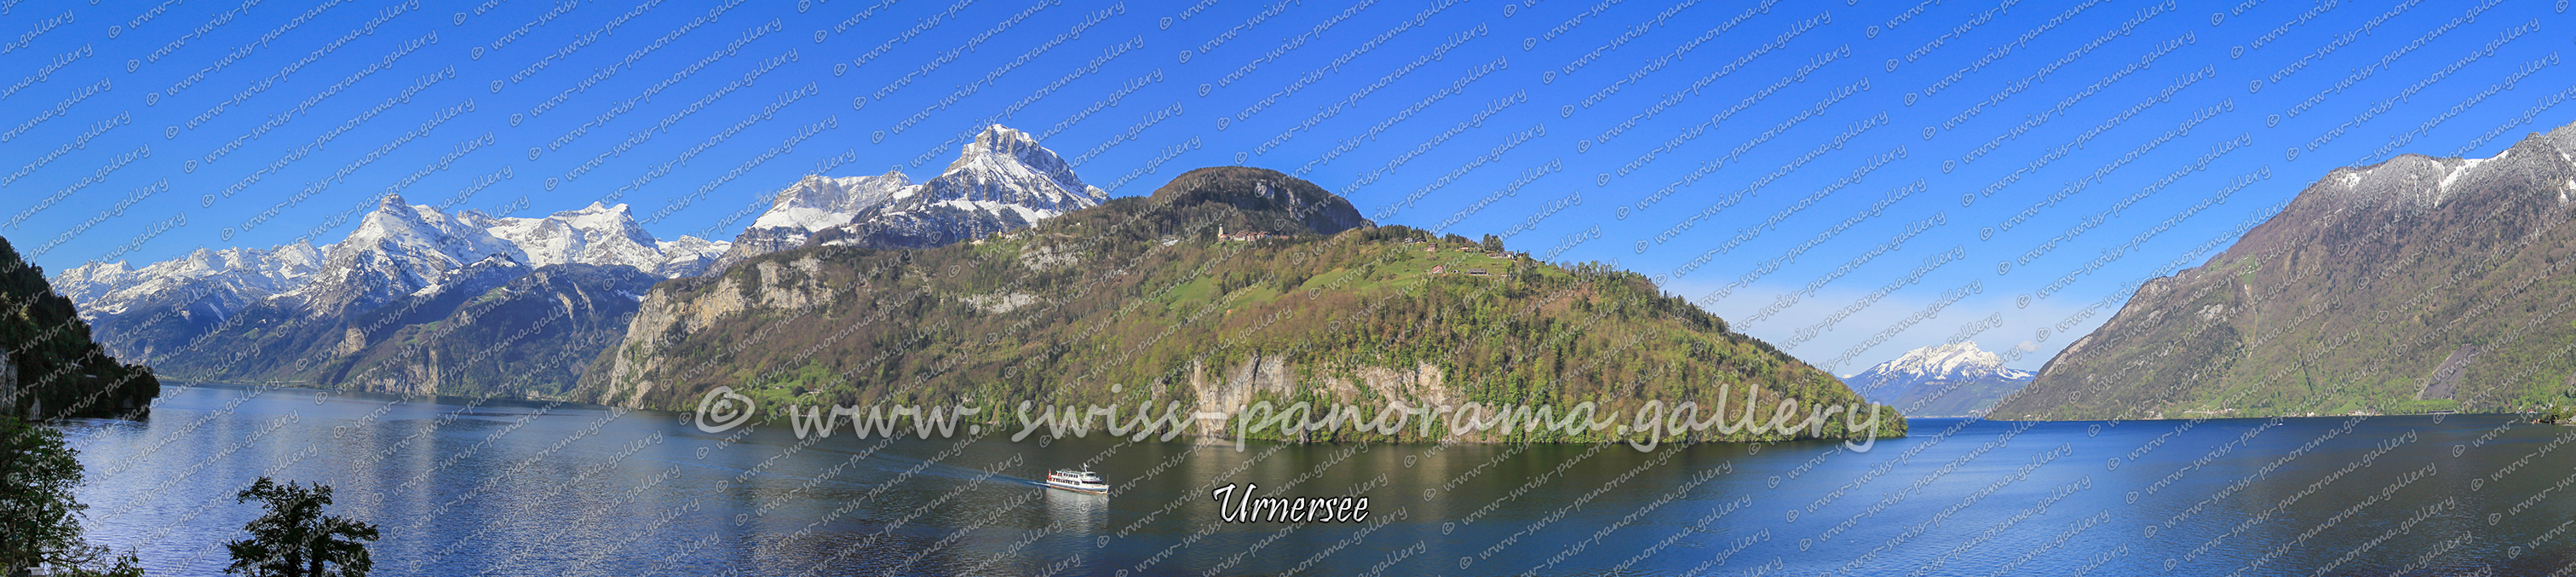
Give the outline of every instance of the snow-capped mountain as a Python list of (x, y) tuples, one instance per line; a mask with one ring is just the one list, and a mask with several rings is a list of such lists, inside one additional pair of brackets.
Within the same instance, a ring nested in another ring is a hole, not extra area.
[(729, 250), (730, 242), (712, 241), (684, 235), (677, 240), (656, 242), (655, 248), (663, 255), (664, 260), (659, 266), (648, 271), (665, 278), (696, 276), (710, 269)]
[(834, 178), (810, 175), (776, 194), (770, 209), (733, 240), (728, 248), (708, 269), (720, 270), (749, 257), (804, 246), (816, 231), (852, 222), (859, 216), (892, 201), (895, 195), (913, 186), (908, 177), (900, 172), (891, 170), (884, 175)]
[(2003, 366), (2001, 356), (1979, 349), (1973, 341), (1919, 348), (1908, 352), (1896, 359), (1879, 364), (1853, 378), (1866, 379), (1879, 375), (1892, 376), (1921, 380), (1954, 380), (1980, 378), (2029, 379), (2034, 373)]
[(667, 259), (655, 239), (636, 224), (626, 204), (605, 206), (595, 202), (584, 209), (556, 213), (542, 218), (486, 218), (472, 211), (460, 213), (460, 219), (512, 244), (525, 254), (527, 264), (538, 266), (573, 263), (631, 266), (644, 271), (657, 270)]
[(451, 215), (389, 195), (342, 241), (319, 247), (303, 242), (271, 248), (202, 249), (182, 258), (132, 268), (125, 262), (91, 263), (61, 272), (53, 280), (90, 320), (148, 309), (179, 307), (182, 312), (225, 316), (247, 304), (278, 298), (313, 315), (361, 311), (451, 282), (470, 264), (497, 258), (519, 263), (522, 270), (567, 263), (631, 266), (663, 277), (697, 275), (728, 245), (689, 237), (659, 243), (635, 223), (628, 205), (592, 206), (539, 217), (493, 217), (471, 210)]
[(811, 241), (817, 244), (866, 246), (880, 248), (923, 248), (939, 246), (1026, 227), (1038, 221), (1107, 201), (1106, 191), (1084, 184), (1067, 163), (1023, 132), (994, 124), (979, 134), (937, 178), (893, 192), (890, 201), (859, 215), (851, 222), (816, 232)]
[(61, 294), (78, 304), (83, 318), (94, 321), (100, 314), (121, 314), (132, 308), (182, 304), (177, 298), (203, 302), (197, 312), (216, 313), (237, 309), (240, 305), (300, 286), (323, 262), (323, 252), (307, 242), (262, 249), (254, 248), (200, 249), (184, 257), (133, 268), (123, 261), (87, 264), (60, 272), (49, 281)]
[(2004, 366), (2000, 356), (1980, 349), (1972, 341), (1916, 349), (1856, 374), (1842, 377), (1845, 383), (1872, 401), (1892, 406), (1910, 416), (1953, 416), (1979, 414), (2032, 380), (2034, 373)]
[[(660, 241), (639, 227), (627, 205), (596, 204), (539, 217), (497, 217), (474, 211), (450, 213), (388, 195), (345, 238), (330, 244), (208, 250), (136, 268), (124, 262), (86, 264), (55, 275), (54, 285), (71, 298), (108, 349), (188, 378), (293, 380), (392, 391), (436, 389), (453, 362), (409, 356), (412, 351), (445, 348), (463, 351), (518, 337), (492, 328), (512, 325), (552, 336), (558, 352), (513, 356), (520, 372), (578, 371), (614, 335), (606, 334), (656, 280), (705, 274), (754, 255), (830, 241), (886, 248), (928, 248), (1020, 228), (1064, 212), (1099, 205), (1107, 194), (1080, 181), (1064, 161), (1019, 131), (994, 125), (981, 133), (937, 179), (915, 185), (901, 172), (855, 177), (808, 176), (778, 193), (769, 209), (731, 243), (689, 237)], [(515, 318), (503, 311), (547, 311), (564, 310), (562, 319)], [(520, 285), (534, 288), (509, 295), (493, 291)]]

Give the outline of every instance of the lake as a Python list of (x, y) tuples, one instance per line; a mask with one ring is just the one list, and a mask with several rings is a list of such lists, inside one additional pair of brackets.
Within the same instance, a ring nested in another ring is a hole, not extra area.
[[(91, 541), (137, 552), (152, 575), (217, 575), (229, 561), (223, 548), (259, 510), (232, 497), (259, 476), (334, 486), (334, 513), (379, 524), (384, 537), (372, 546), (376, 575), (1278, 575), (2077, 575), (2548, 574), (2576, 561), (2575, 457), (2562, 450), (2576, 429), (2483, 415), (2032, 423), (1915, 419), (1912, 438), (1881, 440), (1864, 453), (1835, 442), (1667, 445), (1645, 453), (1623, 445), (1399, 445), (1125, 441), (1105, 437), (1014, 441), (990, 430), (981, 438), (798, 438), (782, 423), (704, 434), (684, 414), (593, 406), (170, 383), (150, 422), (76, 421), (61, 424), (90, 474), (80, 491)], [(1226, 523), (1211, 490), (1256, 484), (1255, 496), (1369, 497), (1366, 520), (1334, 523)], [(1119, 488), (1108, 497), (1042, 488), (1046, 470), (1088, 465)]]

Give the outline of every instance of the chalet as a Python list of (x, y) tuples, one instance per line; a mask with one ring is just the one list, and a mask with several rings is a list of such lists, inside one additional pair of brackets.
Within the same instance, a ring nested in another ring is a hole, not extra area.
[(1485, 276), (1488, 274), (1486, 269), (1480, 268), (1472, 268), (1467, 269), (1466, 274), (1474, 276)]

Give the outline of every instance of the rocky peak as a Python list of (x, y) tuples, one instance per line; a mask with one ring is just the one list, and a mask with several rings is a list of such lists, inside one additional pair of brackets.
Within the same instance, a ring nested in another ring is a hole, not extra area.
[(518, 248), (532, 266), (576, 263), (632, 266), (642, 270), (655, 270), (665, 260), (654, 238), (637, 224), (627, 204), (605, 205), (595, 202), (582, 209), (557, 212), (542, 218), (500, 218), (481, 225), (484, 230)]
[(872, 176), (838, 177), (808, 175), (775, 194), (770, 208), (729, 243), (719, 243), (716, 256), (689, 267), (701, 271), (719, 271), (749, 257), (804, 246), (816, 231), (850, 223), (863, 214), (888, 204), (913, 186), (908, 177), (899, 171), (890, 169), (886, 174)]
[(994, 124), (978, 135), (942, 173), (927, 184), (925, 203), (957, 200), (1017, 204), (1057, 213), (1093, 206), (1106, 199), (1106, 193), (1081, 181), (1068, 164), (1052, 151), (1041, 146), (1023, 132)]
[(893, 248), (929, 248), (1022, 228), (1066, 212), (1096, 206), (1107, 200), (1106, 192), (1083, 183), (1066, 162), (1022, 132), (994, 124), (978, 135), (940, 175), (922, 184), (903, 188), (890, 194), (891, 201), (875, 207), (844, 224), (816, 232), (810, 243)]
[(656, 243), (655, 247), (664, 257), (663, 263), (657, 267), (648, 271), (665, 278), (673, 278), (697, 276), (705, 272), (719, 259), (729, 253), (733, 243), (711, 241), (685, 235), (675, 240)]
[(847, 223), (861, 213), (891, 201), (896, 193), (912, 184), (907, 176), (899, 171), (890, 170), (883, 175), (833, 178), (817, 175), (808, 175), (795, 184), (777, 193), (770, 209), (755, 221), (751, 228), (789, 228), (806, 232)]

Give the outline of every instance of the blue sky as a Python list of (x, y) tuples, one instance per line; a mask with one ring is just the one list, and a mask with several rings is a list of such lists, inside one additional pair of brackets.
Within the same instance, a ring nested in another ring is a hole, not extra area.
[(1917, 347), (1966, 338), (2028, 370), (2114, 313), (2138, 281), (2203, 261), (2330, 170), (2405, 154), (2489, 156), (2521, 138), (2568, 122), (2570, 19), (2564, 2), (1821, 2), (1042, 2), (998, 0), (765, 1), (195, 2), (0, 2), (0, 233), (50, 271), (98, 260), (159, 261), (202, 248), (337, 241), (388, 191), (415, 203), (530, 217), (600, 202), (627, 203), (655, 236), (729, 239), (802, 174), (934, 176), (976, 129), (995, 122), (1031, 132), (1112, 195), (1143, 195), (1189, 167), (1240, 164), (1286, 170), (1346, 196), (1373, 220), (1467, 235), (1506, 234), (1508, 245), (1559, 261), (1608, 261), (1642, 273), (1799, 357), (1847, 374)]

